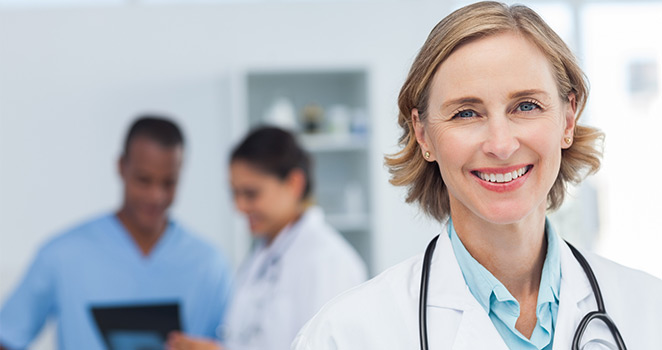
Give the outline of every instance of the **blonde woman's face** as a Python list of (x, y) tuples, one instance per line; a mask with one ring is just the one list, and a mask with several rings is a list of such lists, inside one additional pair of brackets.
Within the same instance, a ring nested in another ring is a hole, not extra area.
[(574, 96), (569, 97), (570, 101), (560, 98), (550, 64), (542, 52), (532, 43), (517, 33), (502, 33), (477, 40), (460, 47), (442, 63), (432, 79), (427, 116), (423, 121), (418, 121), (417, 110), (413, 111), (416, 135), (423, 152), (430, 152), (429, 161), (437, 161), (443, 179), (448, 188), (453, 219), (465, 218), (503, 224), (519, 222), (534, 213), (544, 215), (546, 208), (546, 198), (559, 172), (562, 148), (567, 148), (564, 137), (571, 136), (574, 125)]

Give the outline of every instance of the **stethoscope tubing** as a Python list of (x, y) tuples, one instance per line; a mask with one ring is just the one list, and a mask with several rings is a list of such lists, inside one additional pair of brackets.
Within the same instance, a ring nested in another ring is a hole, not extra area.
[(439, 235), (436, 235), (428, 245), (425, 252), (422, 268), (422, 274), (419, 301), (419, 334), (421, 350), (428, 350), (427, 323), (427, 296), (429, 277), (429, 272), (434, 249), (435, 249)]
[(597, 279), (590, 265), (584, 257), (573, 245), (566, 241), (567, 244), (584, 271), (588, 279), (594, 294), (598, 310), (589, 313), (582, 318), (574, 335), (572, 345), (572, 350), (579, 350), (580, 341), (590, 322), (595, 319), (600, 319), (607, 325), (612, 335), (616, 342), (619, 349), (627, 350), (626, 346), (618, 328), (606, 312), (602, 295)]
[[(625, 350), (627, 349), (623, 339), (617, 327), (608, 315), (605, 308), (601, 291), (596, 277), (590, 265), (584, 257), (576, 248), (566, 241), (567, 244), (584, 271), (590, 284), (599, 310), (590, 312), (582, 318), (573, 337), (572, 346), (572, 350), (579, 350), (579, 345), (582, 337), (588, 326), (592, 320), (599, 319), (603, 321), (607, 326), (616, 342), (619, 350)], [(439, 235), (436, 235), (430, 242), (427, 247), (424, 255), (421, 276), (421, 285), (419, 295), (419, 337), (421, 350), (428, 350), (427, 323), (427, 300), (429, 277), (433, 254)]]

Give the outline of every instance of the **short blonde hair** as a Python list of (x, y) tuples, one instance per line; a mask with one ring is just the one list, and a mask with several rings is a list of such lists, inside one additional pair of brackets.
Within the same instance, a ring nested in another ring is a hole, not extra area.
[(567, 101), (570, 95), (574, 93), (576, 104), (574, 143), (567, 149), (562, 150), (562, 158), (559, 173), (548, 195), (548, 209), (555, 210), (562, 204), (567, 183), (579, 183), (585, 175), (594, 173), (599, 169), (602, 150), (603, 133), (592, 127), (576, 125), (583, 111), (588, 95), (588, 83), (573, 54), (564, 42), (544, 21), (537, 13), (523, 5), (510, 6), (497, 2), (485, 1), (466, 6), (455, 11), (446, 17), (434, 27), (416, 58), (399, 95), (399, 115), (398, 122), (403, 132), (399, 142), (403, 149), (384, 158), (392, 176), (390, 182), (394, 185), (408, 187), (407, 203), (418, 202), (424, 212), (440, 221), (447, 219), (450, 214), (450, 207), (448, 190), (441, 176), (438, 165), (434, 162), (428, 162), (423, 158), (415, 136), (411, 112), (416, 107), (422, 122), (426, 118), (431, 81), (437, 69), (459, 46), (484, 37), (507, 31), (520, 33), (534, 44), (544, 53), (551, 65), (561, 99)]

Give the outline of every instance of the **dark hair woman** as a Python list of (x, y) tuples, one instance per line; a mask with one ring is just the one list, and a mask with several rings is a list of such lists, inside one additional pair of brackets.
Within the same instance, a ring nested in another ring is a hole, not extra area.
[[(293, 135), (286, 131), (273, 127), (261, 127), (250, 132), (231, 154), (230, 167), (231, 184), (236, 208), (247, 217), (252, 234), (257, 240), (253, 250), (238, 271), (233, 301), (226, 322), (222, 327), (223, 347), (233, 350), (264, 349), (288, 349), (299, 329), (330, 299), (341, 292), (366, 280), (366, 268), (358, 255), (339, 233), (326, 223), (321, 209), (312, 203), (311, 158), (299, 145)], [(211, 344), (179, 336), (171, 340), (171, 349), (214, 349), (218, 347)]]

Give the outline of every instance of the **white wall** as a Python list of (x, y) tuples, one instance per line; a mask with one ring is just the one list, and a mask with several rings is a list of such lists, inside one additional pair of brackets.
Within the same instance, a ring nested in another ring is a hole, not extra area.
[(229, 254), (236, 263), (245, 252), (232, 249), (237, 246), (232, 233), (233, 212), (227, 187), (225, 157), (236, 136), (232, 132), (230, 79), (237, 69), (249, 67), (304, 67), (364, 66), (370, 69), (370, 94), (373, 128), (372, 156), (375, 229), (375, 272), (421, 250), (424, 243), (439, 228), (416, 215), (416, 210), (403, 204), (403, 193), (387, 183), (388, 175), (382, 164), (384, 152), (393, 152), (399, 132), (396, 128), (396, 96), (411, 61), (433, 25), (448, 12), (445, 4), (343, 4), (214, 5), (141, 7), (137, 6), (79, 9), (23, 10), (1, 10), (0, 20), (0, 301), (5, 299), (26, 268), (39, 245), (55, 233), (99, 212), (116, 209), (122, 196), (115, 167), (123, 136), (133, 116), (142, 111), (162, 111), (177, 116), (183, 125), (188, 142), (185, 170), (174, 214)]
[[(1, 303), (18, 281), (40, 244), (57, 232), (100, 212), (116, 209), (121, 198), (115, 164), (126, 129), (133, 116), (142, 111), (163, 111), (179, 117), (188, 140), (185, 170), (174, 214), (211, 242), (225, 250), (235, 264), (243, 257), (245, 245), (243, 226), (237, 226), (227, 187), (226, 154), (239, 135), (234, 131), (241, 122), (231, 113), (240, 107), (232, 98), (232, 77), (246, 68), (368, 67), (369, 71), (370, 107), (372, 122), (372, 139), (370, 164), (373, 176), (374, 273), (422, 250), (427, 240), (440, 229), (413, 208), (404, 204), (404, 191), (388, 185), (388, 173), (383, 166), (383, 154), (395, 151), (399, 131), (396, 126), (396, 97), (410, 64), (431, 29), (452, 7), (443, 1), (415, 1), (397, 3), (239, 4), (99, 7), (84, 9), (67, 8), (44, 10), (0, 10), (0, 299)], [(36, 348), (51, 348), (48, 340), (42, 340)]]

